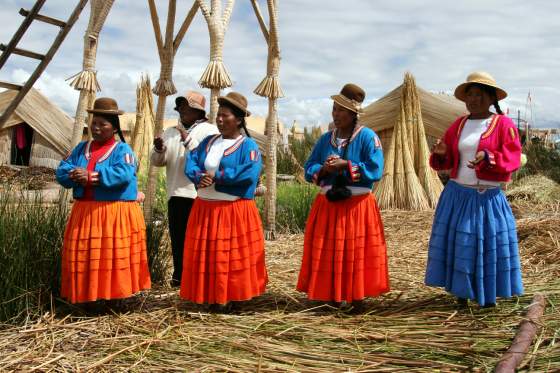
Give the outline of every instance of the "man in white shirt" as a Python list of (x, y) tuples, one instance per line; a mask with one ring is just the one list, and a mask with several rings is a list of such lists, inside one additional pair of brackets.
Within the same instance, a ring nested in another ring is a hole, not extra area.
[(205, 98), (200, 92), (188, 91), (184, 96), (180, 96), (175, 99), (175, 109), (179, 114), (179, 121), (177, 126), (166, 129), (163, 134), (155, 137), (151, 154), (151, 162), (156, 166), (166, 166), (166, 176), (168, 203), (168, 216), (174, 269), (171, 282), (171, 286), (180, 286), (182, 271), (184, 242), (187, 222), (194, 200), (197, 194), (194, 184), (187, 178), (184, 172), (187, 152), (193, 150), (205, 137), (218, 133), (217, 127), (207, 122), (205, 107)]

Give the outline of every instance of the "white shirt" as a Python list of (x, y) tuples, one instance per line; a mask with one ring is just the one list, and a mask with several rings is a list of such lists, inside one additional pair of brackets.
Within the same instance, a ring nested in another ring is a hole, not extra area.
[(188, 134), (186, 141), (187, 147), (182, 144), (180, 132), (176, 127), (172, 127), (165, 130), (162, 136), (164, 142), (164, 146), (162, 152), (157, 152), (153, 147), (151, 153), (151, 158), (152, 164), (159, 167), (166, 166), (166, 179), (167, 195), (169, 199), (173, 196), (192, 198), (196, 198), (197, 194), (194, 184), (187, 178), (184, 172), (185, 168), (186, 152), (195, 149), (201, 141), (208, 136), (219, 133), (217, 127), (207, 122), (200, 122), (194, 124), (187, 130)]
[(492, 119), (492, 117), (485, 119), (469, 119), (466, 121), (461, 133), (458, 145), (459, 155), (459, 165), (457, 175), (454, 181), (460, 184), (467, 185), (485, 185), (500, 186), (499, 182), (478, 179), (475, 170), (468, 167), (469, 161), (475, 159), (481, 135), (486, 131)]
[[(214, 141), (207, 154), (204, 164), (205, 170), (214, 174), (218, 168), (225, 150), (234, 145), (236, 141), (238, 141), (241, 136), (235, 139), (225, 139), (221, 136)], [(225, 193), (216, 191), (214, 183), (208, 187), (198, 189), (198, 196), (203, 199), (212, 200), (218, 200), (233, 201), (239, 199), (239, 197)]]

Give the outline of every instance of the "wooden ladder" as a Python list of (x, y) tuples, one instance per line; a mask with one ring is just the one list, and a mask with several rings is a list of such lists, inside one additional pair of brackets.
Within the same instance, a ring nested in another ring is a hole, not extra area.
[[(8, 45), (0, 44), (0, 49), (2, 53), (0, 56), (0, 69), (2, 69), (10, 55), (14, 54), (39, 60), (40, 62), (35, 69), (27, 81), (21, 85), (0, 81), (0, 87), (19, 91), (8, 107), (4, 111), (0, 117), (0, 129), (12, 114), (28, 92), (46, 68), (69, 32), (79, 17), (88, 0), (80, 0), (67, 21), (66, 22), (53, 18), (39, 14), (39, 11), (47, 0), (37, 0), (35, 4), (30, 10), (20, 9), (19, 14), (25, 17), (19, 28), (13, 36)], [(33, 20), (44, 22), (61, 28), (49, 50), (44, 55), (23, 49), (17, 48), (17, 45), (31, 24)]]

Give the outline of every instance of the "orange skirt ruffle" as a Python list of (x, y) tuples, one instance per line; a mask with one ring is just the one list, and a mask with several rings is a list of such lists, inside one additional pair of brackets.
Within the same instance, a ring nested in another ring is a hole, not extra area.
[(389, 291), (389, 285), (386, 246), (382, 221), (374, 195), (370, 194), (354, 196), (344, 201), (330, 202), (323, 194), (319, 194), (313, 204), (306, 225), (302, 263), (297, 286), (297, 290), (308, 293), (309, 299), (325, 301), (348, 302), (355, 300), (361, 300), (367, 296), (373, 297)]
[(212, 201), (196, 198), (188, 220), (183, 260), (183, 269), (180, 293), (181, 298), (197, 303), (224, 304), (230, 301), (247, 300), (264, 293), (268, 279), (265, 263), (264, 240), (261, 220), (254, 200), (241, 199), (234, 201)]
[(62, 272), (61, 295), (72, 303), (78, 303), (106, 299), (126, 298), (137, 292), (151, 287), (147, 256), (145, 224), (140, 206), (136, 202), (116, 201), (82, 201), (78, 200), (74, 202), (65, 232), (62, 256)]

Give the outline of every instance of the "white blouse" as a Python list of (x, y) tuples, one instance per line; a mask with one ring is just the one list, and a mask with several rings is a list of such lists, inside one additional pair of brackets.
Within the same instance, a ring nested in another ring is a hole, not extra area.
[[(215, 173), (218, 169), (225, 150), (234, 145), (236, 141), (238, 141), (241, 136), (234, 139), (225, 139), (221, 136), (214, 141), (208, 152), (204, 163), (204, 167), (207, 172)], [(209, 200), (236, 201), (240, 197), (217, 191), (216, 191), (214, 183), (208, 187), (198, 189), (198, 197)]]
[(491, 122), (492, 117), (484, 119), (469, 119), (466, 121), (461, 133), (458, 145), (459, 155), (459, 165), (457, 175), (454, 181), (460, 184), (467, 185), (479, 185), (500, 186), (500, 183), (495, 181), (483, 180), (477, 178), (475, 170), (468, 167), (469, 161), (474, 159), (476, 155), (481, 136), (487, 129)]

